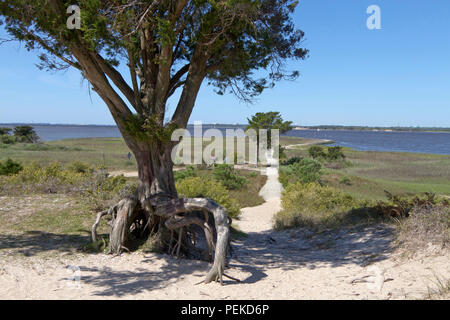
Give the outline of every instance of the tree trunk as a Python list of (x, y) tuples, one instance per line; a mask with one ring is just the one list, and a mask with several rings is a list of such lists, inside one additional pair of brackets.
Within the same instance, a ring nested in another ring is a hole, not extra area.
[[(173, 175), (173, 163), (171, 159), (172, 144), (128, 143), (134, 153), (138, 166), (138, 172), (139, 180), (137, 189), (133, 196), (122, 200), (110, 209), (99, 214), (92, 230), (93, 241), (96, 241), (96, 228), (101, 217), (107, 214), (112, 215), (109, 253), (119, 254), (124, 250), (128, 251), (132, 250), (147, 237), (151, 237), (159, 250), (171, 254), (191, 256), (200, 251), (195, 245), (195, 241), (198, 237), (197, 232), (203, 230), (206, 243), (206, 249), (202, 256), (214, 259), (214, 263), (205, 280), (206, 283), (216, 280), (222, 281), (222, 277), (228, 245), (229, 231), (227, 210), (210, 199), (194, 198), (178, 198)], [(211, 226), (213, 220), (216, 232), (215, 238)]]

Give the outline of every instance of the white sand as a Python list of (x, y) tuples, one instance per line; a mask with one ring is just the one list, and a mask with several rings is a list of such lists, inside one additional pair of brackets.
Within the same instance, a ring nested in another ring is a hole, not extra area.
[(272, 217), (280, 208), (280, 185), (277, 180), (278, 172), (276, 168), (267, 168), (268, 180), (261, 193), (267, 201), (260, 206), (243, 209), (243, 218), (235, 223), (249, 236), (233, 243), (235, 253), (225, 273), (242, 280), (238, 283), (227, 279), (222, 287), (217, 283), (196, 285), (205, 275), (209, 266), (206, 262), (187, 260), (177, 260), (166, 255), (134, 253), (115, 257), (102, 254), (81, 254), (71, 255), (58, 252), (48, 256), (17, 257), (3, 252), (0, 256), (0, 299), (7, 299), (399, 299), (424, 297), (428, 292), (428, 288), (436, 288), (436, 278), (450, 279), (450, 254), (436, 251), (434, 247), (413, 259), (406, 260), (391, 249), (392, 231), (389, 226), (373, 226), (350, 231), (346, 230), (327, 232), (313, 236), (310, 232), (302, 229), (284, 232), (272, 231)]

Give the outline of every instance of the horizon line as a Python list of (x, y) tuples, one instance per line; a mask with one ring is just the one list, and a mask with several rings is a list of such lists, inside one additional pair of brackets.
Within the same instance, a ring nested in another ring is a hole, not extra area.
[[(404, 126), (396, 125), (398, 126), (375, 125), (351, 125), (329, 124), (322, 124), (308, 125), (292, 124), (293, 128), (299, 128), (322, 127), (352, 127), (375, 128), (421, 128), (428, 129), (426, 128), (439, 129), (450, 129), (450, 127), (440, 126), (422, 126), (414, 125)], [(117, 124), (81, 124), (59, 123), (41, 123), (19, 122), (13, 122), (9, 123), (0, 123), (0, 127), (2, 125), (12, 126), (14, 125), (47, 126), (90, 126), (117, 127)], [(202, 125), (227, 126), (245, 126), (249, 124), (231, 123), (202, 123)], [(195, 125), (195, 123), (189, 123), (186, 125), (191, 126)]]

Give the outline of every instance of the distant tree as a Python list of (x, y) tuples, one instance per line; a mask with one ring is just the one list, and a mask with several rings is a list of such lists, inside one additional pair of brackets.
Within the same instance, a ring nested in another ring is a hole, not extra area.
[(9, 135), (11, 133), (12, 129), (10, 128), (4, 127), (0, 127), (0, 136), (3, 135)]
[[(134, 154), (138, 167), (139, 183), (135, 195), (123, 200), (106, 213), (115, 216), (110, 234), (110, 251), (116, 254), (126, 249), (130, 241), (138, 235), (153, 236), (160, 240), (161, 249), (177, 247), (177, 251), (188, 255), (192, 253), (192, 234), (185, 229), (197, 221), (187, 212), (195, 210), (214, 212), (219, 233), (214, 264), (205, 282), (221, 278), (225, 255), (229, 229), (225, 218), (218, 218), (218, 213), (227, 214), (217, 204), (205, 199), (179, 199), (175, 186), (171, 152), (176, 143), (170, 140), (171, 134), (176, 128), (185, 128), (193, 109), (201, 84), (206, 79), (219, 93), (232, 92), (244, 101), (249, 101), (279, 80), (296, 78), (298, 72), (285, 70), (285, 59), (304, 59), (308, 52), (301, 47), (303, 32), (296, 29), (291, 16), (299, 0), (143, 0), (139, 1), (95, 0), (76, 0), (81, 10), (81, 29), (68, 29), (67, 24), (67, 9), (74, 1), (42, 0), (1, 0), (0, 5), (1, 22), (12, 38), (24, 42), (27, 49), (39, 51), (40, 67), (49, 70), (59, 70), (71, 67), (78, 70), (108, 107), (127, 145)], [(168, 114), (167, 101), (178, 89), (182, 90), (172, 116)], [(118, 70), (128, 70), (126, 75)], [(265, 73), (261, 78), (254, 76)], [(121, 63), (125, 68), (119, 69)]]
[[(267, 130), (267, 147), (271, 149), (271, 135), (273, 129), (278, 129), (280, 134), (284, 133), (292, 129), (292, 121), (283, 121), (283, 120), (279, 112), (268, 112), (264, 113), (262, 112), (258, 112), (250, 118), (252, 119), (247, 118), (249, 124), (245, 130), (252, 129), (256, 130), (257, 136), (257, 142), (259, 146), (259, 129)], [(279, 154), (280, 158), (284, 158), (284, 149), (280, 144), (279, 149)], [(259, 157), (259, 149), (258, 151), (258, 159)]]
[(35, 143), (39, 141), (40, 140), (33, 127), (25, 125), (26, 126), (18, 126), (14, 128), (14, 136), (18, 142), (31, 143)]

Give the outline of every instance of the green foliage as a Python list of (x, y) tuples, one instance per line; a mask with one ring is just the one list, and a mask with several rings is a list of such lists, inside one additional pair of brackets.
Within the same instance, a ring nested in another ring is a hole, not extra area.
[(137, 185), (133, 183), (128, 183), (125, 177), (122, 175), (112, 177), (99, 173), (92, 176), (86, 181), (80, 194), (83, 196), (91, 210), (96, 211), (100, 211), (108, 208), (122, 199), (134, 193), (137, 187)]
[(248, 175), (249, 178), (254, 178), (258, 176), (258, 173), (254, 172), (250, 172)]
[(4, 163), (0, 162), (0, 175), (14, 175), (18, 173), (22, 170), (23, 170), (23, 166), (21, 164), (10, 159), (7, 159)]
[(292, 129), (292, 121), (283, 121), (280, 112), (259, 112), (251, 117), (251, 119), (247, 118), (249, 124), (246, 129), (246, 130), (250, 129), (254, 129), (258, 131), (260, 129), (267, 129), (270, 136), (270, 129), (278, 129), (282, 133), (286, 132)]
[(340, 184), (349, 185), (351, 185), (351, 181), (350, 178), (347, 177), (347, 176), (343, 176), (345, 177), (342, 177), (339, 181)]
[(288, 166), (288, 165), (292, 165), (292, 164), (300, 162), (302, 159), (302, 157), (297, 156), (293, 156), (295, 157), (292, 157), (288, 159), (281, 162), (281, 165)]
[(39, 137), (38, 136), (34, 130), (34, 128), (30, 126), (16, 126), (14, 129), (14, 136), (18, 142), (29, 143), (35, 143), (39, 141)]
[(318, 229), (332, 227), (353, 221), (354, 216), (360, 213), (355, 209), (365, 207), (366, 203), (361, 203), (349, 195), (341, 192), (330, 187), (320, 185), (316, 183), (312, 183), (304, 184), (300, 182), (288, 185), (282, 195), (282, 210), (275, 217), (275, 228), (282, 229), (296, 227), (306, 227), (314, 229)]
[(55, 162), (43, 167), (35, 163), (32, 163), (24, 167), (21, 171), (14, 175), (9, 176), (5, 181), (2, 189), (7, 192), (21, 192), (25, 193), (30, 192), (35, 192), (52, 193), (73, 191), (81, 188), (83, 182), (88, 181), (89, 175), (80, 173), (76, 173), (70, 170), (64, 169), (59, 162)]
[(334, 161), (345, 160), (345, 156), (342, 150), (342, 146), (337, 146), (329, 147), (327, 148), (327, 152), (325, 152), (323, 147), (315, 145), (308, 148), (308, 152), (310, 156), (314, 159), (329, 161)]
[(68, 169), (71, 170), (76, 173), (88, 173), (92, 172), (92, 171), (91, 167), (87, 163), (80, 161), (73, 161), (68, 165)]
[(16, 137), (9, 135), (1, 135), (0, 138), (0, 142), (4, 144), (11, 145), (9, 144), (13, 144), (17, 142)]
[(328, 147), (326, 158), (326, 159), (330, 161), (343, 160), (345, 159), (345, 156), (342, 150), (342, 147), (340, 146), (335, 146), (333, 147)]
[(387, 201), (378, 201), (375, 209), (379, 214), (396, 218), (409, 217), (411, 211), (415, 208), (429, 207), (442, 204), (448, 206), (450, 200), (441, 198), (432, 193), (427, 193), (412, 195), (395, 195), (385, 190), (385, 194), (387, 198)]
[(221, 182), (228, 190), (233, 190), (241, 188), (244, 184), (248, 182), (248, 181), (245, 177), (238, 175), (235, 171), (233, 167), (227, 164), (215, 164), (214, 167), (213, 175), (216, 180)]
[(326, 158), (326, 153), (324, 152), (324, 148), (321, 146), (314, 145), (310, 147), (309, 146), (308, 151), (309, 155), (314, 159), (322, 159)]
[(239, 205), (230, 195), (228, 190), (219, 182), (213, 179), (206, 177), (190, 177), (177, 182), (176, 187), (179, 195), (183, 197), (202, 197), (211, 199), (226, 208), (230, 217), (234, 218), (238, 217), (240, 213), (240, 209)]
[(318, 161), (312, 159), (304, 158), (299, 161), (287, 166), (281, 166), (279, 174), (279, 179), (282, 185), (286, 187), (290, 183), (295, 183), (299, 182), (303, 183), (318, 182), (322, 175), (322, 164)]
[(7, 127), (0, 127), (0, 136), (5, 135), (9, 135), (11, 133), (12, 129)]
[(162, 125), (162, 121), (156, 115), (145, 117), (140, 115), (132, 114), (126, 119), (124, 127), (126, 132), (140, 141), (150, 141), (156, 143), (162, 142), (163, 143), (167, 143), (171, 140), (171, 136), (174, 130), (178, 129), (178, 125), (175, 123), (168, 123), (166, 126)]
[[(258, 112), (250, 118), (247, 118), (248, 122), (248, 127), (247, 125), (246, 130), (252, 129), (256, 131), (256, 135), (258, 146), (260, 142), (259, 131), (262, 130), (267, 130), (267, 148), (271, 148), (272, 144), (271, 138), (272, 134), (272, 130), (277, 129), (280, 134), (292, 129), (292, 121), (283, 121), (283, 120), (279, 112)], [(278, 146), (279, 158), (282, 159), (286, 157), (284, 151), (286, 150), (280, 145)]]
[[(172, 66), (182, 66), (192, 61), (197, 43), (203, 44), (203, 51), (208, 58), (205, 65), (215, 66), (206, 70), (209, 81), (221, 93), (229, 90), (243, 99), (248, 99), (258, 94), (278, 81), (298, 77), (298, 71), (286, 71), (285, 60), (301, 60), (306, 58), (308, 51), (300, 46), (305, 33), (295, 28), (292, 15), (298, 0), (276, 1), (268, 0), (254, 1), (242, 0), (224, 1), (190, 0), (180, 7), (173, 1), (159, 1), (156, 6), (147, 1), (140, 1), (130, 5), (125, 1), (114, 2), (97, 0), (61, 1), (53, 1), (51, 6), (47, 0), (11, 0), (0, 2), (1, 21), (7, 33), (13, 38), (24, 42), (27, 50), (40, 50), (41, 68), (52, 70), (60, 70), (67, 67), (67, 61), (80, 56), (73, 54), (74, 48), (92, 51), (96, 54), (101, 54), (104, 61), (111, 66), (116, 66), (119, 62), (127, 64), (130, 60), (121, 58), (129, 52), (135, 62), (145, 60), (146, 72), (152, 73), (146, 86), (147, 89), (154, 84), (158, 71), (158, 64), (173, 62)], [(81, 7), (81, 30), (69, 30), (66, 26), (67, 15), (66, 10), (69, 5), (75, 3)], [(162, 47), (177, 47), (170, 56), (172, 61), (168, 61)], [(86, 61), (81, 59), (70, 63), (78, 67)], [(255, 70), (268, 71), (257, 79)], [(147, 41), (140, 41), (140, 37), (145, 32)]]
[(184, 170), (174, 171), (174, 177), (175, 181), (179, 181), (190, 177), (196, 177), (198, 174), (196, 168), (193, 166), (187, 166)]

